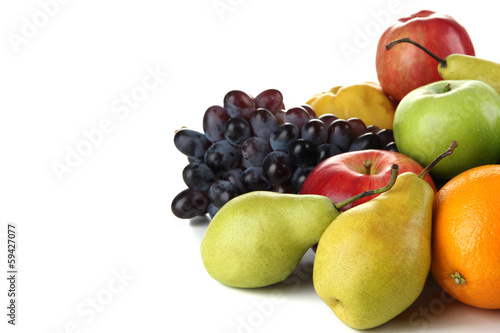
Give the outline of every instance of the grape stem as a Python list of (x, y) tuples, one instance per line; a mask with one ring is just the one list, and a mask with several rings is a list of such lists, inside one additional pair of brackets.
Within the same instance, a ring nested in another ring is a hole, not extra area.
[(365, 197), (373, 195), (382, 193), (388, 191), (395, 184), (399, 171), (399, 167), (396, 163), (391, 166), (391, 171), (389, 183), (386, 185), (384, 187), (372, 190), (368, 190), (338, 203), (334, 203), (334, 206), (339, 210), (357, 200)]
[(175, 130), (174, 133), (174, 134), (184, 129), (188, 129), (187, 128), (186, 126), (182, 126), (182, 127)]

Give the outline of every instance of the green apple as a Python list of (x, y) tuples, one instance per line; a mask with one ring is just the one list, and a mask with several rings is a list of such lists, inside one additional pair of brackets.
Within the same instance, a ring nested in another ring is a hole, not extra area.
[(500, 94), (487, 84), (476, 80), (442, 80), (422, 86), (412, 91), (401, 100), (395, 112), (393, 130), (396, 146), (400, 152), (411, 157), (424, 166), (428, 164), (443, 151), (445, 151), (453, 140), (457, 141), (458, 145), (453, 154), (442, 161), (432, 169), (431, 175), (438, 179), (447, 180), (470, 168), (486, 164), (497, 163), (500, 157)]

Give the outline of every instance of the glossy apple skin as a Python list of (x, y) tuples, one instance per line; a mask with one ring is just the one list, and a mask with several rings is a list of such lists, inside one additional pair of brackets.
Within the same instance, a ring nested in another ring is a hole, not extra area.
[[(371, 190), (383, 187), (389, 183), (391, 171), (391, 166), (398, 163), (399, 169), (399, 174), (406, 172), (413, 172), (418, 175), (424, 169), (421, 165), (411, 158), (399, 152), (372, 149), (339, 154), (331, 157), (318, 164), (310, 173), (306, 179), (301, 189), (301, 194), (317, 194), (326, 196), (336, 203), (340, 202), (367, 190)], [(373, 195), (358, 200), (353, 203), (346, 206), (342, 209), (344, 211), (374, 198), (379, 195)], [(424, 179), (433, 189), (436, 193), (436, 187), (433, 180), (428, 173)], [(363, 163), (368, 160), (372, 161), (372, 165), (370, 169), (370, 174), (366, 174), (366, 169)]]
[(449, 180), (460, 173), (477, 166), (488, 164), (496, 164), (500, 157), (500, 94), (490, 86), (482, 81), (472, 80), (441, 80), (416, 89), (408, 94), (399, 104), (395, 114), (393, 130), (395, 142), (400, 152), (411, 157), (422, 165), (426, 165), (436, 157), (447, 149), (452, 141), (457, 141), (458, 145), (451, 155), (439, 162), (430, 172), (434, 180)]
[(475, 55), (474, 46), (468, 33), (462, 25), (449, 16), (431, 11), (424, 10), (408, 17), (402, 18), (384, 32), (379, 40), (376, 53), (376, 69), (379, 82), (384, 91), (395, 99), (399, 101), (413, 89), (441, 79), (437, 70), (438, 62), (414, 45), (403, 43), (396, 45), (391, 50), (386, 50), (385, 45), (394, 40), (406, 37), (410, 38), (424, 46), (442, 59), (451, 54), (460, 54)]

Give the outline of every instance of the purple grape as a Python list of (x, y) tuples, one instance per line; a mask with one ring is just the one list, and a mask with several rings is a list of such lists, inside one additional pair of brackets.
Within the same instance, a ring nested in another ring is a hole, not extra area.
[(296, 192), (299, 193), (304, 182), (308, 175), (314, 168), (313, 166), (308, 166), (310, 167), (300, 167), (296, 169), (291, 178), (291, 181), (293, 185)]
[(379, 127), (375, 125), (370, 125), (366, 127), (365, 133), (366, 133), (370, 132), (375, 134), (379, 132), (381, 130), (380, 127)]
[(316, 119), (318, 118), (317, 115), (314, 110), (310, 105), (306, 104), (300, 106), (305, 109), (309, 115), (310, 119)]
[(266, 178), (262, 177), (263, 173), (263, 168), (260, 166), (253, 166), (255, 167), (250, 167), (246, 169), (243, 173), (242, 178), (246, 188), (248, 192), (252, 191), (267, 190), (271, 188), (271, 184)]
[(263, 108), (268, 110), (273, 113), (278, 110), (284, 109), (283, 99), (283, 95), (279, 90), (273, 89), (267, 89), (258, 94), (254, 99), (256, 108)]
[(347, 121), (351, 126), (353, 130), (355, 139), (357, 137), (358, 137), (366, 132), (366, 126), (364, 122), (361, 119), (357, 118), (349, 118)]
[(380, 139), (376, 134), (369, 132), (368, 132), (354, 139), (349, 148), (349, 151), (355, 151), (371, 149), (382, 149), (383, 147)]
[(277, 111), (273, 111), (274, 116), (275, 116), (278, 121), (278, 124), (283, 124), (284, 122), (285, 111), (283, 110), (275, 110)]
[(291, 181), (287, 181), (281, 183), (273, 184), (271, 188), (271, 191), (279, 193), (290, 193), (294, 194), (297, 193)]
[[(242, 157), (241, 164), (241, 168), (244, 169), (249, 168), (247, 167), (255, 166), (249, 162), (249, 161)], [(241, 149), (241, 147), (239, 148)], [(241, 150), (239, 151), (241, 152)]]
[(212, 143), (210, 142), (204, 134), (193, 130), (183, 128), (177, 131), (174, 136), (174, 144), (179, 151), (190, 158), (196, 160), (202, 158)]
[(249, 95), (242, 91), (238, 90), (232, 90), (225, 95), (224, 100), (224, 107), (227, 111), (230, 117), (241, 117), (248, 121), (250, 119), (252, 112), (256, 110), (254, 99)]
[(213, 219), (216, 214), (219, 210), (220, 208), (215, 206), (214, 204), (210, 203), (208, 206), (207, 211), (211, 219)]
[(318, 156), (317, 160), (317, 164), (321, 163), (324, 160), (328, 158), (336, 155), (342, 153), (342, 151), (336, 145), (328, 143), (327, 143), (320, 145), (317, 149), (317, 156)]
[(302, 139), (299, 139), (292, 143), (289, 149), (289, 155), (291, 160), (293, 164), (299, 167), (305, 167), (315, 165), (317, 160), (317, 153), (316, 148), (313, 144), (306, 140)]
[(272, 150), (272, 149), (268, 141), (262, 138), (258, 137), (251, 137), (245, 141), (241, 147), (241, 152), (244, 160), (248, 161), (251, 165), (256, 166), (262, 166), (264, 159)]
[(298, 128), (300, 131), (302, 127), (308, 120), (309, 122), (310, 117), (308, 113), (304, 108), (300, 107), (295, 107), (288, 109), (285, 113), (284, 118), (284, 122), (286, 123), (290, 123), (295, 124)]
[(277, 126), (273, 131), (270, 138), (270, 143), (273, 150), (277, 151), (281, 151), (288, 152), (289, 146), (300, 137), (300, 132), (297, 126), (291, 123), (284, 123)]
[(236, 188), (238, 192), (238, 194), (242, 194), (246, 192), (245, 186), (244, 186), (242, 176), (244, 170), (241, 168), (236, 168), (227, 171), (219, 178), (222, 180), (226, 180), (232, 183)]
[(216, 142), (224, 139), (224, 126), (227, 120), (231, 119), (223, 107), (215, 105), (208, 108), (205, 113), (203, 119), (203, 129), (206, 137), (212, 142)]
[(265, 175), (270, 182), (274, 183), (280, 183), (289, 180), (294, 170), (293, 164), (289, 156), (286, 152), (278, 151), (274, 151), (269, 153), (264, 160), (263, 166), (263, 170)]
[(204, 163), (198, 162), (192, 162), (187, 165), (183, 170), (183, 179), (186, 185), (190, 188), (197, 191), (205, 191), (209, 189), (209, 188), (215, 180), (215, 176), (213, 172), (209, 166)]
[(334, 121), (338, 119), (338, 117), (332, 114), (322, 114), (318, 119), (324, 122), (325, 126), (328, 128), (331, 124)]
[(383, 129), (378, 132), (377, 131), (377, 136), (380, 138), (382, 147), (383, 146), (385, 146), (391, 142), (395, 141), (394, 140), (393, 131), (390, 129)]
[(224, 129), (224, 135), (226, 140), (231, 144), (235, 146), (241, 146), (247, 139), (251, 137), (252, 133), (250, 125), (245, 119), (237, 117), (229, 119), (225, 124)]
[(255, 136), (263, 138), (268, 141), (274, 128), (278, 125), (278, 121), (274, 114), (270, 111), (266, 109), (258, 108), (252, 115), (250, 121), (251, 127)]
[(208, 196), (210, 200), (215, 206), (220, 208), (230, 200), (238, 195), (238, 191), (233, 183), (225, 180), (216, 180), (208, 190)]
[(345, 120), (341, 119), (336, 119), (328, 128), (329, 135), (328, 142), (334, 144), (338, 147), (343, 151), (347, 151), (350, 145), (354, 138), (353, 130), (349, 123)]
[(225, 171), (239, 167), (242, 159), (240, 150), (232, 145), (226, 140), (222, 140), (213, 144), (207, 151), (204, 157), (205, 162), (214, 172)]
[(306, 123), (305, 123), (301, 130), (301, 138), (310, 142), (316, 147), (326, 142), (328, 137), (328, 131), (327, 127), (321, 120), (317, 119), (311, 119)]
[(383, 149), (389, 151), (398, 152), (398, 149), (395, 143), (396, 142), (391, 142), (387, 144)]
[(206, 214), (209, 203), (209, 198), (202, 192), (193, 190), (188, 188), (178, 194), (173, 200), (171, 205), (171, 209), (174, 215), (179, 218), (184, 219), (189, 219), (198, 216)]

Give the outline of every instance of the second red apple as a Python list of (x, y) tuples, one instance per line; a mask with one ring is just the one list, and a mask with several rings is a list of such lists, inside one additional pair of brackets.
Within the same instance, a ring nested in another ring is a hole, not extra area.
[(423, 10), (415, 14), (400, 19), (383, 33), (378, 44), (376, 54), (376, 69), (379, 82), (384, 91), (395, 99), (399, 101), (413, 89), (442, 79), (438, 74), (436, 61), (412, 45), (399, 45), (387, 51), (385, 45), (394, 40), (406, 37), (410, 38), (426, 46), (429, 50), (443, 59), (452, 53), (459, 54), (475, 55), (473, 44), (470, 37), (465, 28), (450, 16), (427, 10)]

